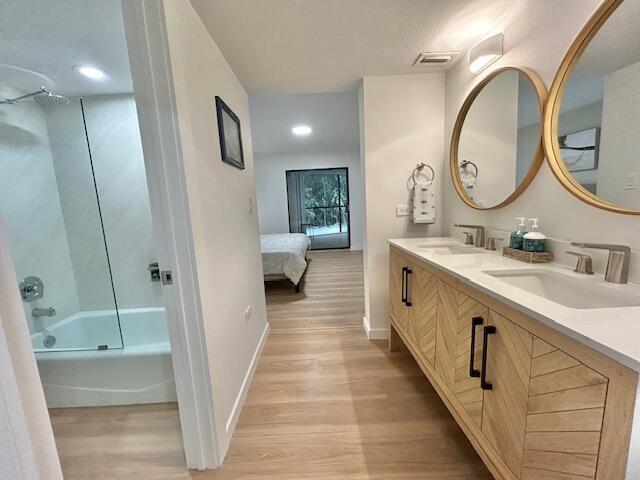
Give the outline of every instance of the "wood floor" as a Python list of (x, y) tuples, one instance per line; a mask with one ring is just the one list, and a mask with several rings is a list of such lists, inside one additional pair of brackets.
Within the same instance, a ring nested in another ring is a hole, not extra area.
[[(479, 480), (492, 478), (440, 400), (408, 353), (389, 353), (385, 342), (368, 342), (362, 331), (362, 256), (355, 252), (314, 252), (302, 298), (280, 286), (268, 287), (269, 319), (273, 329), (266, 345), (244, 407), (224, 465), (216, 471), (190, 472), (184, 470), (176, 406), (167, 405), (51, 410), (54, 428), (66, 480), (174, 479), (221, 480), (365, 479), (396, 480), (424, 479)], [(325, 270), (326, 265), (332, 265), (333, 271)]]
[(301, 292), (296, 294), (290, 281), (266, 282), (267, 313), (272, 332), (284, 329), (343, 326), (361, 326), (364, 314), (364, 287), (362, 251), (335, 250), (333, 251), (312, 251), (307, 254), (309, 265), (301, 283)]

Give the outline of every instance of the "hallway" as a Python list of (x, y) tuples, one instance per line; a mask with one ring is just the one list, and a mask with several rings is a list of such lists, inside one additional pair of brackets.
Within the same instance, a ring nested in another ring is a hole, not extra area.
[[(180, 464), (183, 460), (178, 452), (172, 451), (178, 434), (177, 410), (171, 406), (113, 407), (121, 419), (104, 420), (110, 409), (92, 409), (96, 414), (80, 416), (71, 411), (53, 411), (54, 426), (67, 480), (119, 479), (196, 479), (200, 480), (257, 479), (291, 480), (296, 479), (378, 479), (383, 480), (432, 479), (479, 480), (492, 478), (410, 355), (404, 352), (389, 353), (385, 341), (368, 342), (361, 327), (362, 256), (359, 251), (312, 252), (303, 300), (279, 285), (268, 289), (269, 318), (273, 327), (258, 367), (224, 465), (216, 471), (187, 473)], [(346, 312), (341, 326), (338, 311)], [(125, 424), (141, 428), (123, 428)]]

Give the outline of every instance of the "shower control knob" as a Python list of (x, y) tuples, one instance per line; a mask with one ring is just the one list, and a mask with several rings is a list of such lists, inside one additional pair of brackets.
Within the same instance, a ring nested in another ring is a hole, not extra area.
[(35, 276), (28, 276), (19, 283), (19, 288), (21, 295), (22, 299), (27, 302), (31, 302), (43, 298), (44, 294), (44, 285), (42, 281), (39, 277)]

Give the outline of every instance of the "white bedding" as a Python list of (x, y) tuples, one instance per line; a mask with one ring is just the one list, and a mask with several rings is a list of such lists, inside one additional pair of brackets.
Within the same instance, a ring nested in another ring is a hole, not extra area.
[(261, 235), (261, 245), (264, 275), (284, 275), (297, 285), (305, 270), (307, 265), (305, 258), (306, 252), (310, 244), (310, 240), (305, 234), (297, 233), (290, 233), (286, 234), (271, 234)]

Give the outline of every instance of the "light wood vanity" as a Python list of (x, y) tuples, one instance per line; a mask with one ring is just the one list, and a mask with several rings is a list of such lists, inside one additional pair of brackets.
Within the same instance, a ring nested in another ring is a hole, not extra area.
[(405, 344), (419, 365), (496, 479), (549, 480), (625, 480), (633, 415), (636, 399), (638, 373), (615, 360), (504, 303), (461, 280), (444, 269), (392, 244), (390, 248), (389, 308), (390, 316), (390, 349), (395, 350)]

